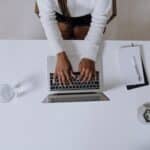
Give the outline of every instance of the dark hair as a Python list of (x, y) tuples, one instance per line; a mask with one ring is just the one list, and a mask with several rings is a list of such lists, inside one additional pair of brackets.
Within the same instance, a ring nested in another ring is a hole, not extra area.
[(58, 3), (63, 15), (67, 17), (70, 17), (70, 13), (67, 6), (67, 0), (58, 0)]

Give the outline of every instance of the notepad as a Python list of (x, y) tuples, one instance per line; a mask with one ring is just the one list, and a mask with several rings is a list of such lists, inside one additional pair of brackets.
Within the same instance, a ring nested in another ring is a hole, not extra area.
[(141, 46), (124, 46), (120, 48), (119, 55), (119, 62), (120, 70), (121, 80), (122, 80), (124, 84), (129, 85), (133, 85), (144, 84), (145, 80), (144, 81), (144, 76), (142, 63)]

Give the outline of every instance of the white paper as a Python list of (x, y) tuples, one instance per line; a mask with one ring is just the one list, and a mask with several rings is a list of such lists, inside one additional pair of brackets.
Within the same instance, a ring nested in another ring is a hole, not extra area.
[(127, 46), (125, 47), (121, 47), (119, 53), (119, 62), (120, 66), (121, 78), (124, 84), (125, 83), (127, 85), (131, 85), (140, 84), (144, 83), (144, 77), (142, 64), (141, 51), (141, 47), (139, 46)]

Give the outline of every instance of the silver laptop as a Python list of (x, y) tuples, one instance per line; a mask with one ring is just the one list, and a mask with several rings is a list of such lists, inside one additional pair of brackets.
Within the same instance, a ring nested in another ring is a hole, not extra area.
[(47, 66), (48, 80), (48, 84), (49, 92), (48, 96), (44, 101), (45, 103), (50, 102), (48, 103), (61, 102), (84, 102), (101, 101), (105, 101), (109, 100), (107, 96), (102, 92), (102, 71), (99, 71), (100, 65), (100, 61), (97, 61), (96, 64), (96, 78), (88, 82), (85, 82), (81, 83), (79, 79), (78, 81), (78, 77), (80, 74), (78, 71), (78, 66), (80, 61), (79, 57), (75, 54), (68, 54), (73, 70), (74, 74), (76, 77), (72, 79), (72, 83), (71, 85), (69, 84), (64, 86), (59, 84), (58, 79), (54, 80), (54, 74), (56, 63), (56, 57), (54, 56), (48, 56), (47, 59)]

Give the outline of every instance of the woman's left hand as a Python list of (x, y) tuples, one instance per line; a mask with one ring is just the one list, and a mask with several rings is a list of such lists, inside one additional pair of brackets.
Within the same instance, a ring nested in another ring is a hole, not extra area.
[(94, 78), (96, 72), (95, 67), (95, 62), (90, 59), (86, 58), (83, 58), (80, 62), (79, 66), (80, 76), (80, 81), (82, 82), (89, 81), (93, 78)]

